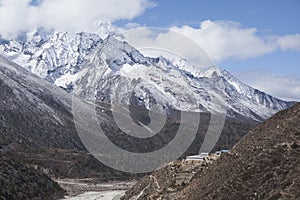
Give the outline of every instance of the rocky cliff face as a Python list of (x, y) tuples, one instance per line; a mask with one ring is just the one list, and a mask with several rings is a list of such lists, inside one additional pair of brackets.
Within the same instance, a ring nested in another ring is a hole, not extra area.
[[(247, 199), (300, 199), (300, 163), (299, 159), (300, 153), (300, 104), (298, 104), (287, 110), (282, 111), (276, 114), (270, 119), (250, 132), (243, 138), (231, 149), (230, 153), (224, 154), (218, 159), (210, 165), (198, 171), (187, 185), (175, 187), (175, 191), (169, 191), (162, 187), (160, 195), (155, 191), (148, 190), (153, 183), (150, 181), (150, 177), (144, 179), (131, 190), (127, 194), (123, 199), (133, 199), (139, 195), (137, 199), (150, 199), (154, 195), (163, 199)], [(171, 171), (166, 168), (160, 172), (156, 172), (151, 176), (160, 179), (165, 176), (169, 177), (166, 173)], [(173, 171), (173, 177), (179, 174)], [(163, 185), (163, 182), (157, 183)], [(182, 167), (182, 163), (178, 168)]]

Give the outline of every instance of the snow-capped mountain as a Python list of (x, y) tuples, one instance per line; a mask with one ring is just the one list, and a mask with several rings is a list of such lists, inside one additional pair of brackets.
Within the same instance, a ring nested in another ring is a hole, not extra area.
[(163, 57), (153, 58), (143, 56), (138, 50), (126, 43), (104, 33), (105, 37), (83, 32), (73, 35), (61, 32), (54, 32), (46, 36), (37, 31), (27, 34), (26, 40), (1, 41), (0, 48), (0, 53), (30, 71), (54, 84), (78, 95), (86, 99), (102, 101), (106, 103), (113, 101), (128, 104), (141, 104), (148, 108), (154, 104), (159, 105), (161, 110), (165, 110), (171, 108), (186, 111), (224, 112), (224, 106), (230, 116), (238, 113), (256, 120), (266, 119), (278, 111), (290, 107), (292, 103), (280, 100), (244, 84), (229, 73), (214, 66), (202, 71), (182, 59), (170, 60)]

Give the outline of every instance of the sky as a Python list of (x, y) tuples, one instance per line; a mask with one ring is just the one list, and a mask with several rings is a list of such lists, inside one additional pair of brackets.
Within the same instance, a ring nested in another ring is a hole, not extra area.
[(131, 27), (155, 27), (166, 28), (180, 33), (193, 40), (202, 47), (219, 67), (225, 69), (244, 82), (267, 93), (286, 100), (300, 100), (300, 28), (299, 24), (300, 14), (300, 0), (253, 0), (249, 1), (231, 0), (189, 0), (185, 1), (163, 0), (44, 0), (0, 0), (0, 33), (3, 38), (15, 37), (20, 31), (29, 31), (36, 27), (42, 27), (73, 32), (86, 31), (93, 32), (94, 28), (91, 24), (96, 20), (104, 17), (110, 20), (114, 26), (124, 29)]

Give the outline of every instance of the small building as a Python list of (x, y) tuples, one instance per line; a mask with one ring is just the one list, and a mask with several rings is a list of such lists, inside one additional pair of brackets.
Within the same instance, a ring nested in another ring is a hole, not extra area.
[(200, 155), (191, 155), (193, 156), (188, 156), (187, 155), (186, 160), (194, 160), (203, 161), (205, 157), (206, 156)]
[(228, 153), (230, 151), (228, 150), (221, 150), (222, 153)]
[(216, 155), (220, 156), (222, 153), (228, 153), (230, 151), (228, 150), (219, 150), (221, 151), (217, 151), (213, 154)]
[(207, 153), (200, 153), (199, 155), (195, 155), (189, 156), (186, 157), (186, 160), (196, 160), (203, 161), (210, 155)]

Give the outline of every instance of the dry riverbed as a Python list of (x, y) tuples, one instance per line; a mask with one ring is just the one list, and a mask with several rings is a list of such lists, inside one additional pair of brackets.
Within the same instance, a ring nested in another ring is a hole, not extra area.
[(119, 198), (137, 182), (134, 181), (130, 181), (126, 182), (116, 181), (102, 183), (97, 181), (98, 180), (90, 179), (59, 179), (55, 180), (63, 189), (67, 191), (67, 194), (64, 199), (73, 200), (87, 200), (91, 199), (108, 200), (114, 200), (121, 199)]

